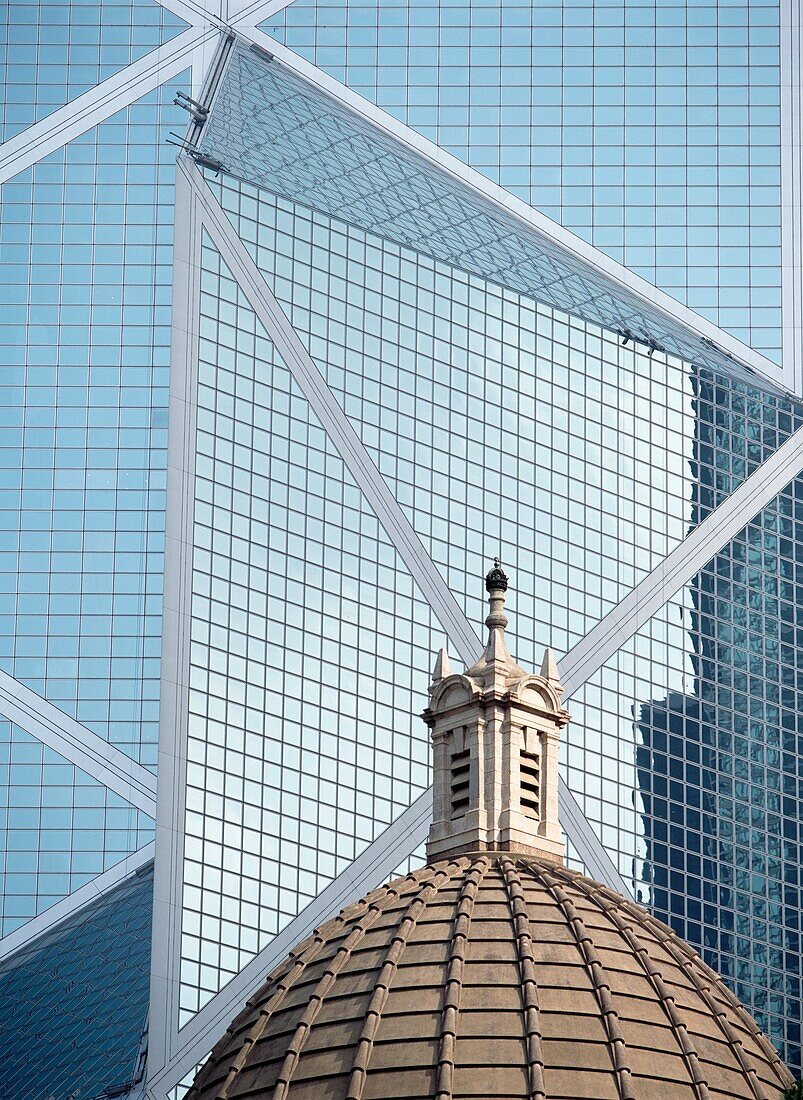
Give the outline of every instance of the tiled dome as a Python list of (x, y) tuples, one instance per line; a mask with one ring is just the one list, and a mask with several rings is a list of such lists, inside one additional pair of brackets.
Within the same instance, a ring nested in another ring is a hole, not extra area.
[(558, 740), (570, 714), (561, 706), (562, 685), (553, 655), (547, 650), (539, 675), (527, 673), (512, 660), (505, 641), (507, 578), (497, 561), (485, 580), (489, 595), (488, 642), (480, 659), (463, 674), (453, 674), (445, 650), (437, 658), (425, 716), (434, 747), (433, 820), (428, 843), (430, 866), (377, 890), (316, 932), (277, 969), (216, 1046), (190, 1094), (191, 1100), (468, 1100), (780, 1100), (791, 1078), (768, 1041), (714, 972), (668, 928), (620, 894), (562, 867), (563, 844), (558, 815)]
[(251, 1000), (216, 1047), (190, 1094), (193, 1100), (233, 1100), (247, 1097), (277, 1100), (410, 1100), (478, 1097), (535, 1100), (778, 1100), (791, 1079), (771, 1045), (716, 974), (667, 927), (611, 890), (551, 862), (522, 855), (486, 852), (439, 862), (377, 890), (339, 915), (298, 947)]

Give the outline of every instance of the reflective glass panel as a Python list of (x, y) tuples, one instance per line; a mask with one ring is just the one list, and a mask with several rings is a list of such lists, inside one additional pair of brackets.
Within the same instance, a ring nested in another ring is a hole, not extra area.
[(132, 1082), (146, 1020), (149, 988), (152, 896), (152, 870), (148, 868), (59, 926), (56, 930), (0, 965), (0, 1095), (6, 1100), (41, 1100), (44, 1096), (62, 1100), (119, 1095), (115, 1090)]
[(803, 478), (795, 480), (569, 700), (573, 721), (567, 729), (567, 778), (609, 850), (619, 852), (620, 872), (633, 881), (638, 897), (698, 949), (744, 1001), (794, 1070), (801, 1062), (801, 945), (800, 748), (803, 672), (798, 616), (803, 590)]
[(17, 726), (0, 719), (0, 935), (6, 935), (153, 839), (153, 820)]
[(429, 784), (428, 729), (410, 710), (415, 699), (423, 710), (433, 652), (445, 640), (428, 607), (215, 249), (204, 245), (196, 452), (193, 582), (180, 1022), (186, 1022)]
[(149, 768), (156, 765), (164, 525), (174, 152), (163, 140), (180, 111), (170, 104), (171, 89), (152, 93), (5, 184), (0, 193), (0, 407), (0, 667)]
[(497, 552), (514, 574), (512, 629), (518, 661), (538, 668), (545, 644), (565, 653), (803, 422), (799, 405), (711, 368), (702, 368), (640, 345), (519, 293), (256, 188), (222, 178), (210, 181), (236, 228), (446, 580), (482, 636), (485, 607), (481, 578)]
[(32, 3), (11, 0), (3, 5), (0, 31), (0, 141), (5, 141), (171, 39), (188, 25), (183, 20), (151, 0), (39, 0)]
[[(278, 63), (236, 45), (203, 135), (202, 148), (234, 175), (401, 244), (405, 244), (543, 302), (638, 339), (648, 346), (679, 355), (693, 363), (729, 368), (732, 354), (718, 352), (709, 339), (697, 335), (693, 316), (691, 329), (654, 304), (651, 286), (630, 287), (620, 278), (606, 275), (603, 262), (591, 262), (574, 249), (563, 249), (556, 226), (538, 228), (508, 207), (466, 185), (300, 78)], [(775, 378), (775, 368), (767, 361), (767, 374)]]
[(440, 0), (295, 0), (262, 26), (271, 35), (445, 149), (707, 317), (777, 360), (780, 352), (781, 254), (780, 4), (775, 0), (703, 0), (689, 5), (663, 0), (647, 5), (625, 0), (590, 0), (586, 3), (524, 0)]

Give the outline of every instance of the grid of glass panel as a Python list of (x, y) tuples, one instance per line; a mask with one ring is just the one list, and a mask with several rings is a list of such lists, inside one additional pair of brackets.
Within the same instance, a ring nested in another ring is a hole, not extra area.
[(240, 46), (235, 46), (202, 139), (203, 151), (224, 164), (229, 173), (401, 244), (406, 245), (590, 321), (700, 365), (732, 369), (732, 358), (651, 304), (651, 294), (640, 296), (574, 256), (414, 154), (403, 145), (282, 67)]
[(182, 1025), (429, 784), (428, 734), (424, 723), (410, 713), (412, 699), (424, 706), (433, 652), (445, 640), (430, 611), (216, 251), (204, 245), (197, 419), (192, 620), (180, 1019)]
[(149, 991), (152, 869), (135, 876), (34, 945), (21, 951), (0, 968), (0, 1100), (65, 1100), (120, 1095), (112, 1090), (132, 1081), (146, 1018)]
[(566, 758), (569, 782), (610, 851), (620, 852), (620, 872), (634, 881), (639, 898), (704, 954), (748, 1006), (796, 1073), (801, 1066), (801, 850), (800, 749), (803, 667), (799, 628), (803, 551), (803, 479), (799, 478), (778, 496), (571, 699)]
[(180, 111), (170, 103), (171, 89), (163, 89), (141, 100), (5, 184), (0, 195), (0, 277), (4, 304), (0, 327), (0, 667), (148, 767), (156, 764), (164, 525), (174, 152), (163, 140)]
[(481, 636), (486, 612), (480, 579), (497, 552), (514, 575), (512, 630), (519, 661), (536, 668), (547, 644), (565, 653), (801, 423), (801, 409), (791, 402), (711, 370), (701, 370), (632, 342), (475, 276), (249, 186), (222, 179), (211, 183), (264, 274), (452, 590), (462, 599)]
[(589, 0), (586, 4), (508, 0), (296, 0), (263, 25), (267, 32), (447, 150), (776, 361), (780, 354), (780, 7), (777, 0), (700, 0), (696, 3)]
[(188, 25), (180, 18), (151, 0), (37, 0), (28, 3), (12, 0), (3, 5), (0, 27), (0, 141), (5, 141), (172, 38)]
[(0, 937), (6, 935), (153, 839), (153, 820), (17, 726), (0, 719)]

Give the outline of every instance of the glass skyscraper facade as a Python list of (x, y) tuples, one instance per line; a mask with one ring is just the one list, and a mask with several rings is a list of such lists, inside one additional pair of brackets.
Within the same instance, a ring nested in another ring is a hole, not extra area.
[[(525, 668), (555, 648), (573, 717), (563, 747), (562, 814), (572, 861), (666, 919), (722, 973), (796, 1071), (801, 1071), (800, 677), (803, 535), (799, 169), (799, 10), (776, 3), (388, 3), (104, 3), (9, 6), (3, 33), (4, 97), (0, 154), (1, 408), (0, 511), (0, 883), (0, 1098), (101, 1096), (109, 1090), (173, 1100), (260, 977), (320, 918), (421, 855), (428, 814), (429, 744), (420, 719), (434, 651), (446, 641), (456, 664), (479, 653), (486, 565), (498, 553), (512, 577), (510, 647)], [(51, 1048), (34, 1075), (20, 1052), (46, 1030)], [(175, 92), (196, 100), (189, 120)]]

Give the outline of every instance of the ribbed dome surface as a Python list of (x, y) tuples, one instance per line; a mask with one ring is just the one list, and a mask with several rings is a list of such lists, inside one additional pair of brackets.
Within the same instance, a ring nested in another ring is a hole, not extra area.
[(190, 1095), (205, 1100), (257, 1097), (277, 1100), (369, 1100), (482, 1097), (515, 1100), (778, 1100), (791, 1079), (766, 1038), (712, 970), (665, 926), (609, 889), (562, 868), (526, 857), (486, 854), (441, 862), (382, 887), (321, 928), (290, 955), (236, 1019), (203, 1068)]

